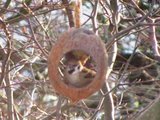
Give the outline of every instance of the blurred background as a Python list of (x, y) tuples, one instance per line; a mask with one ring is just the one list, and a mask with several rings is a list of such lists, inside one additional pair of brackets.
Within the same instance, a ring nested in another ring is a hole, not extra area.
[[(47, 61), (48, 55), (52, 47), (58, 39), (59, 36), (70, 28), (68, 13), (66, 8), (70, 8), (70, 10), (74, 12), (73, 8), (74, 6), (74, 0), (0, 0), (0, 119), (3, 120), (83, 120), (105, 120), (104, 116), (107, 109), (102, 104), (104, 101), (101, 100), (106, 96), (98, 93), (98, 92), (89, 97), (84, 100), (79, 101), (76, 105), (72, 105), (66, 98), (56, 93), (50, 82), (48, 75)], [(154, 102), (157, 97), (158, 99), (160, 88), (160, 75), (159, 71), (160, 67), (159, 58), (160, 20), (160, 1), (156, 0), (114, 0), (110, 1), (100, 0), (83, 0), (82, 5), (82, 16), (81, 14), (82, 27), (93, 31), (105, 42), (108, 54), (114, 54), (109, 50), (116, 42), (116, 60), (113, 61), (114, 65), (108, 79), (107, 80), (110, 86), (113, 97), (115, 114), (114, 112), (115, 120), (125, 120), (133, 118), (149, 108), (147, 106)]]

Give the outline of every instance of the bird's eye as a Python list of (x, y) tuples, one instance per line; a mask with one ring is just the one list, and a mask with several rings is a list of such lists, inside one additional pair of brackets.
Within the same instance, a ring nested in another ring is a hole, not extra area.
[(80, 65), (78, 65), (77, 68), (80, 69)]
[(67, 72), (70, 74), (71, 74), (76, 70), (72, 69)]

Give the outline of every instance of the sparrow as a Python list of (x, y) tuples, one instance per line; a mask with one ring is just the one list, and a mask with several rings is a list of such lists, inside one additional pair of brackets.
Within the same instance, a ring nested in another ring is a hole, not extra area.
[(79, 60), (73, 59), (69, 61), (68, 61), (64, 70), (64, 76), (66, 84), (76, 87), (82, 87), (87, 85), (93, 80), (96, 75), (96, 72), (95, 71), (88, 68), (84, 66), (82, 62)]
[(78, 61), (82, 61), (80, 62), (84, 65), (90, 58), (90, 56), (86, 53), (80, 50), (75, 50), (71, 51), (65, 54), (65, 59), (68, 61), (77, 60)]

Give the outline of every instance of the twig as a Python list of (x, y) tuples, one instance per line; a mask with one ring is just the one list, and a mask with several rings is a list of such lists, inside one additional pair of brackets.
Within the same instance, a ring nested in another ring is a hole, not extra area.
[(2, 66), (2, 72), (0, 81), (0, 85), (1, 85), (3, 81), (4, 83), (4, 85), (9, 86), (5, 88), (5, 90), (7, 98), (7, 102), (8, 106), (7, 105), (8, 111), (8, 119), (10, 120), (14, 120), (14, 111), (13, 102), (14, 104), (13, 99), (13, 92), (11, 88), (10, 79), (10, 73), (8, 72), (10, 68), (10, 59), (12, 52), (12, 43), (10, 33), (7, 27), (6, 23), (3, 23), (5, 22), (1, 19), (0, 18), (0, 22), (2, 26), (1, 26), (3, 29), (6, 35), (7, 43), (7, 52), (4, 58)]
[(145, 20), (148, 16), (150, 13), (147, 13), (146, 15), (141, 18), (142, 19), (138, 21), (140, 22), (138, 22), (134, 25), (129, 27), (126, 29), (119, 32), (115, 34), (114, 34), (112, 38), (110, 38), (111, 40), (111, 42), (107, 44), (106, 43), (107, 50), (111, 48), (110, 47), (114, 44), (113, 43), (117, 41), (125, 35), (127, 34), (132, 30), (138, 27), (140, 27), (141, 22)]
[(95, 113), (88, 119), (90, 120), (94, 120), (96, 116), (102, 107), (102, 106), (104, 102), (105, 97), (102, 97), (99, 103), (97, 108), (96, 109)]
[(150, 29), (149, 33), (149, 37), (151, 42), (151, 44), (155, 58), (159, 61), (160, 61), (160, 54), (158, 50), (158, 44), (156, 36), (155, 25), (152, 24), (153, 23), (155, 22), (155, 19), (150, 19), (152, 18), (148, 19), (148, 22), (151, 23), (151, 25), (149, 25), (149, 29)]
[[(57, 10), (65, 8), (67, 5), (65, 4), (61, 5), (57, 4), (54, 3), (54, 4), (45, 3), (45, 4), (38, 5), (33, 7), (30, 7), (31, 10), (35, 12), (45, 7), (49, 8), (47, 9), (46, 9), (40, 12), (35, 14), (35, 15), (39, 15), (47, 13), (54, 10)], [(14, 24), (15, 22), (19, 22), (20, 21), (30, 17), (31, 17), (35, 16), (31, 14), (24, 14), (20, 12), (9, 10), (5, 8), (0, 8), (6, 10), (8, 12), (13, 12), (18, 13), (14, 16), (12, 16), (10, 17), (5, 20), (6, 22), (6, 23), (10, 24)]]
[(61, 116), (61, 107), (62, 101), (62, 97), (63, 96), (59, 95), (59, 99), (57, 104), (56, 113), (56, 120), (60, 120)]
[(68, 0), (62, 0), (62, 2), (65, 6), (66, 4), (66, 9), (65, 7), (66, 10), (69, 22), (69, 26), (72, 27), (76, 26), (75, 25), (73, 16), (72, 11), (73, 10), (69, 7), (69, 3)]
[(98, 8), (99, 0), (96, 0), (92, 13), (91, 18), (93, 25), (93, 32), (94, 30), (95, 34), (98, 34), (98, 30), (97, 27), (98, 29), (97, 20), (97, 16)]
[(33, 30), (30, 20), (29, 18), (28, 20), (29, 28), (30, 28), (32, 36), (33, 36), (33, 39), (36, 44), (38, 47), (42, 52), (45, 56), (47, 58), (48, 58), (48, 54), (47, 53), (42, 47), (39, 42), (38, 42)]
[(28, 13), (32, 14), (33, 15), (35, 19), (41, 27), (45, 33), (48, 38), (49, 38), (49, 36), (43, 25), (40, 23), (37, 17), (36, 15), (35, 17), (35, 13), (24, 3), (23, 2), (24, 7), (26, 7), (28, 11)]

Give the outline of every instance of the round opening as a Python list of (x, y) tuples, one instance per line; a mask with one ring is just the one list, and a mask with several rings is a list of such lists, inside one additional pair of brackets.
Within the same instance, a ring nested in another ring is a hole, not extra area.
[(61, 75), (62, 81), (66, 84), (73, 87), (79, 88), (84, 87), (88, 85), (92, 82), (96, 75), (96, 65), (93, 59), (90, 55), (85, 52), (81, 50), (73, 50), (71, 51), (70, 51), (65, 54), (64, 55), (60, 61), (59, 66), (59, 72)]

